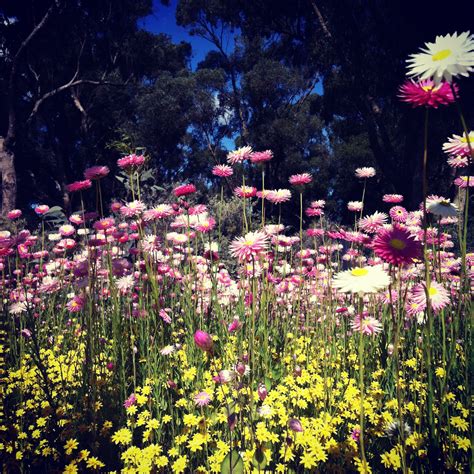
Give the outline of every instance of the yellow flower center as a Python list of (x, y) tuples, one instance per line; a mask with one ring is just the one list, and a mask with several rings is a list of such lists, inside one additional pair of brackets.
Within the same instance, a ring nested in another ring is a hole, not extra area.
[(368, 274), (368, 270), (364, 268), (355, 268), (351, 271), (351, 275), (356, 277), (365, 276)]
[(401, 250), (405, 249), (406, 245), (407, 244), (403, 241), (399, 239), (394, 238), (389, 241), (390, 246), (395, 249), (400, 250)]
[(244, 245), (247, 246), (251, 246), (255, 243), (253, 241), (248, 239), (248, 240), (245, 241)]
[(428, 291), (429, 296), (432, 297), (438, 294), (438, 290), (434, 287), (430, 287)]
[(452, 53), (453, 52), (449, 49), (445, 49), (438, 52), (432, 56), (432, 60), (435, 61), (440, 61), (445, 59), (449, 57)]

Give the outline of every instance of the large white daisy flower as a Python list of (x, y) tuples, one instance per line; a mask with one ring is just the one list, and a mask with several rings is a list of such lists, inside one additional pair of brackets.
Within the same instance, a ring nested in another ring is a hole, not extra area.
[(369, 266), (365, 267), (357, 267), (350, 270), (340, 272), (335, 275), (333, 281), (333, 286), (342, 292), (357, 293), (375, 293), (387, 287), (390, 283), (390, 276), (379, 266)]
[(434, 43), (425, 43), (426, 48), (421, 48), (422, 53), (412, 54), (408, 60), (408, 76), (416, 76), (421, 80), (432, 78), (437, 86), (443, 79), (450, 83), (452, 78), (459, 75), (468, 76), (468, 73), (474, 71), (474, 37), (469, 31), (461, 33), (458, 37), (457, 31), (453, 35), (437, 36)]

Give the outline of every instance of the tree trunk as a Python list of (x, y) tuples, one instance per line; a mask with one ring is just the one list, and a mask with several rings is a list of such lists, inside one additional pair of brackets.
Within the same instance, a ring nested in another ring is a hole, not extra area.
[(16, 200), (17, 188), (16, 175), (14, 163), (14, 153), (6, 147), (4, 138), (0, 136), (0, 168), (2, 192), (2, 203), (1, 214), (4, 218), (9, 211), (15, 208)]

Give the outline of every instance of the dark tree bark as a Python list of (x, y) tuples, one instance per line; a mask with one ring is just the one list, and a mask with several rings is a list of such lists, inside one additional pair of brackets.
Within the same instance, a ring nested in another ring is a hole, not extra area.
[(9, 210), (14, 209), (16, 200), (17, 190), (16, 175), (14, 163), (14, 154), (7, 149), (5, 143), (5, 139), (0, 136), (0, 171), (2, 178), (2, 216), (5, 217)]

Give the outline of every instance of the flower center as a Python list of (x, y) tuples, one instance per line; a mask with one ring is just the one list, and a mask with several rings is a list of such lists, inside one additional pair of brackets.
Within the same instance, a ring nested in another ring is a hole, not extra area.
[(430, 297), (432, 297), (438, 294), (438, 290), (434, 287), (430, 287), (428, 291)]
[(351, 271), (351, 275), (356, 277), (365, 276), (368, 274), (368, 270), (364, 268), (355, 268)]
[(403, 241), (399, 239), (394, 238), (389, 241), (390, 246), (395, 249), (398, 250), (402, 250), (406, 248), (407, 244)]
[(445, 59), (449, 57), (452, 53), (453, 52), (449, 49), (445, 49), (438, 52), (432, 56), (432, 60), (435, 61), (440, 61)]

